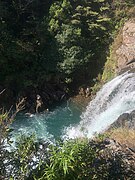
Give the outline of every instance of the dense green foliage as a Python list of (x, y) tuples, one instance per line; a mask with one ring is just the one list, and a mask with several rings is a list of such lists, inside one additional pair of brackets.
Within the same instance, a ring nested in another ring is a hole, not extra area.
[(43, 165), (42, 164), (42, 169), (36, 178), (36, 179), (40, 179), (42, 180), (46, 179), (51, 180), (60, 179), (64, 180), (89, 179), (104, 179), (102, 178), (107, 176), (106, 172), (101, 174), (100, 172), (98, 175), (98, 171), (100, 168), (100, 171), (104, 169), (104, 166), (100, 165), (96, 167), (96, 161), (98, 157), (98, 153), (99, 149), (95, 146), (93, 146), (88, 142), (90, 141), (83, 139), (85, 140), (78, 140), (65, 142), (64, 144), (56, 144), (59, 146), (51, 146), (50, 149), (49, 154), (50, 152), (50, 157), (49, 162), (48, 162)]
[(57, 83), (61, 81), (66, 83), (77, 82), (77, 85), (81, 84), (85, 81), (91, 81), (103, 67), (108, 46), (112, 38), (111, 34), (117, 24), (120, 18), (126, 15), (121, 13), (115, 13), (120, 9), (127, 7), (133, 3), (132, 1), (120, 1), (116, 2), (107, 0), (71, 0), (73, 1), (67, 0), (54, 1), (30, 0), (16, 1), (8, 0), (2, 0), (0, 3), (0, 65), (1, 69), (0, 74), (0, 82), (4, 85), (16, 92), (17, 92), (22, 88), (32, 85), (35, 87), (44, 82), (49, 81)]
[[(31, 84), (37, 81), (39, 76), (41, 72), (46, 71), (44, 68), (46, 63), (45, 60), (49, 62), (48, 57), (44, 57), (44, 61), (42, 54), (45, 48), (49, 50), (54, 47), (50, 45), (51, 41), (51, 37), (49, 37), (49, 32), (47, 31), (47, 27), (42, 27), (42, 19), (48, 11), (49, 7), (49, 1), (44, 2), (36, 1), (6, 1), (1, 1), (0, 4), (1, 11), (0, 9), (1, 16), (0, 14), (1, 19), (0, 24), (1, 32), (0, 36), (1, 40), (0, 55), (0, 66), (2, 70), (1, 72), (0, 79), (4, 84), (8, 84), (13, 83), (14, 86), (19, 87), (15, 85), (23, 84), (22, 86)], [(50, 53), (44, 53), (49, 56)], [(50, 39), (49, 41), (46, 39)], [(45, 75), (46, 73), (42, 74)]]
[[(53, 33), (58, 43), (58, 49), (62, 56), (63, 54), (62, 60), (59, 64), (59, 70), (64, 71), (67, 77), (73, 77), (73, 73), (74, 73), (89, 64), (93, 64), (93, 61), (95, 61), (94, 63), (96, 66), (97, 59), (105, 46), (108, 42), (107, 43), (107, 38), (109, 35), (108, 30), (110, 26), (110, 20), (108, 16), (108, 6), (106, 5), (106, 1), (80, 1), (70, 2), (66, 1), (60, 2), (62, 1), (56, 3), (51, 6), (50, 11), (50, 16), (51, 18), (49, 24), (51, 33)], [(98, 61), (99, 64), (103, 62)], [(55, 8), (55, 12), (53, 11)]]

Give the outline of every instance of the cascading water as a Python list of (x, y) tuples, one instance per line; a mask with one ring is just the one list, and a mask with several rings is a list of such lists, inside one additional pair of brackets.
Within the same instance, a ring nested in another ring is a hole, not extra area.
[(135, 109), (135, 73), (129, 73), (127, 72), (123, 74), (119, 76), (118, 76), (111, 81), (104, 85), (102, 89), (98, 92), (94, 100), (91, 101), (87, 107), (85, 112), (81, 114), (81, 120), (79, 124), (75, 126), (71, 126), (67, 128), (65, 128), (65, 134), (64, 138), (88, 137), (89, 138), (93, 137), (95, 133), (100, 133), (107, 129), (113, 122), (115, 122), (120, 115), (126, 112), (130, 112)]
[(16, 139), (18, 135), (25, 134), (29, 134), (34, 132), (37, 136), (38, 139), (49, 140), (53, 141), (58, 138), (62, 137), (63, 139), (67, 139), (81, 137), (89, 137), (87, 138), (93, 137), (95, 133), (100, 133), (107, 129), (120, 115), (126, 112), (129, 112), (135, 109), (135, 73), (129, 73), (127, 72), (119, 76), (118, 76), (111, 81), (104, 85), (100, 91), (97, 94), (94, 100), (91, 101), (87, 107), (85, 112), (81, 116), (81, 111), (75, 104), (71, 103), (64, 104), (56, 108), (52, 111), (46, 113), (40, 114), (36, 114), (31, 117), (29, 117), (23, 114), (18, 117), (14, 122), (12, 126), (14, 130), (12, 133), (12, 137)]

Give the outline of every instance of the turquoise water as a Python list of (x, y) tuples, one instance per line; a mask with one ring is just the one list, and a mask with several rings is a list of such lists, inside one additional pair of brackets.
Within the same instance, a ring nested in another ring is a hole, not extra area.
[(18, 135), (35, 133), (39, 139), (49, 140), (53, 140), (61, 138), (66, 138), (71, 139), (81, 137), (85, 137), (92, 138), (96, 134), (104, 132), (113, 123), (118, 119), (118, 117), (124, 113), (128, 113), (132, 112), (135, 108), (135, 73), (129, 73), (127, 72), (119, 76), (118, 76), (109, 82), (105, 84), (97, 94), (95, 98), (88, 105), (83, 113), (76, 105), (70, 102), (67, 102), (57, 107), (53, 110), (42, 114), (33, 115), (31, 118), (23, 114), (20, 114), (12, 125), (14, 129), (13, 136), (15, 139)]
[(65, 129), (70, 126), (73, 126), (79, 123), (80, 121), (81, 110), (75, 105), (73, 103), (69, 103), (65, 102), (63, 104), (48, 112), (43, 113), (39, 114), (32, 115), (32, 117), (22, 113), (18, 114), (18, 115), (12, 125), (13, 130), (14, 129), (12, 133), (12, 136), (15, 140), (18, 136), (23, 135), (28, 135), (34, 133), (37, 137), (38, 139), (49, 140), (54, 140), (62, 138), (64, 134)]

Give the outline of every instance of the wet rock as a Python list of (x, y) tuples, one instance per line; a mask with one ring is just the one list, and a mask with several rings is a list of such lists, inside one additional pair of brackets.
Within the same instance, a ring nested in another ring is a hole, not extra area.
[(110, 129), (113, 128), (124, 128), (124, 127), (128, 128), (135, 129), (135, 110), (130, 113), (124, 113), (121, 115), (119, 117), (111, 126)]
[(112, 139), (107, 138), (103, 141), (105, 145), (111, 145), (109, 144), (113, 145), (117, 142), (113, 139)]

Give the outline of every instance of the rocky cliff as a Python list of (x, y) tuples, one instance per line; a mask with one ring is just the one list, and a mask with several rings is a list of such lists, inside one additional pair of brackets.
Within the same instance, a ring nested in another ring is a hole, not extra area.
[[(135, 19), (131, 19), (127, 21), (126, 21), (122, 28), (120, 30), (111, 47), (110, 54), (110, 56), (107, 61), (105, 67), (104, 72), (102, 78), (104, 82), (108, 81), (110, 79), (119, 74), (121, 74), (129, 70), (133, 72), (135, 72)], [(119, 117), (111, 126), (108, 132), (111, 132), (111, 137), (121, 144), (119, 147), (123, 149), (123, 152), (127, 150), (128, 149), (132, 149), (134, 152), (135, 150), (135, 109), (134, 111), (122, 114)], [(117, 145), (114, 143), (116, 148)], [(117, 148), (115, 150), (117, 153)]]
[(128, 69), (134, 68), (135, 66), (135, 19), (133, 19), (128, 21), (127, 21), (124, 26), (122, 30), (122, 35), (121, 33), (122, 39), (121, 44), (117, 50), (116, 49), (117, 66), (117, 71), (119, 72), (123, 71), (122, 72)]

